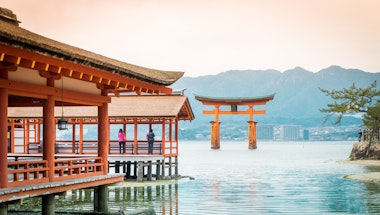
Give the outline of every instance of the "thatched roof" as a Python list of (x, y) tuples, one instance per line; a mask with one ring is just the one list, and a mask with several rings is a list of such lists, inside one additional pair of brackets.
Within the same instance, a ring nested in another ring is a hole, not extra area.
[[(186, 96), (174, 95), (163, 95), (161, 96), (157, 95), (155, 96), (131, 96), (111, 97), (112, 100), (108, 108), (108, 114), (110, 118), (168, 118), (177, 117), (181, 120), (193, 120), (194, 116), (187, 98)], [(65, 118), (97, 118), (98, 111), (97, 106), (80, 106), (74, 107), (64, 107), (63, 110)], [(42, 118), (42, 107), (8, 107), (8, 118)], [(62, 107), (55, 106), (55, 117), (60, 118), (62, 115)]]
[(88, 51), (72, 46), (50, 39), (29, 31), (18, 26), (18, 22), (16, 16), (9, 10), (0, 7), (0, 43), (23, 49), (30, 50), (41, 54), (87, 66), (106, 71), (112, 73), (131, 78), (158, 85), (167, 86), (172, 84), (183, 76), (184, 72), (172, 72), (146, 68), (130, 64), (113, 59)]

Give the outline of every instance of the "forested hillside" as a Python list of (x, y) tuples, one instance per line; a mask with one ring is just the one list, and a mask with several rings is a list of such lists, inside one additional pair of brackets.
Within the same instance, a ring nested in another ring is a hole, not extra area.
[[(263, 108), (267, 110), (267, 115), (256, 115), (254, 120), (261, 124), (270, 124), (274, 125), (289, 124), (294, 124), (309, 127), (321, 126), (324, 114), (318, 111), (332, 101), (330, 98), (325, 96), (318, 88), (329, 89), (327, 90), (347, 88), (354, 83), (358, 87), (367, 87), (376, 79), (380, 88), (380, 73), (370, 73), (355, 69), (345, 69), (338, 66), (332, 66), (315, 73), (311, 72), (299, 67), (282, 72), (274, 70), (243, 70), (245, 71), (232, 70), (217, 74), (197, 77), (184, 77), (171, 86), (174, 89), (181, 89), (186, 88), (185, 93), (188, 97), (196, 118), (192, 123), (181, 123), (182, 129), (201, 130), (209, 130), (209, 121), (213, 120), (213, 115), (203, 115), (201, 110), (212, 107), (202, 107), (201, 103), (194, 99), (194, 95), (230, 97), (251, 97), (275, 94), (274, 100), (270, 102)], [(233, 127), (237, 124), (242, 124), (245, 128), (248, 117), (244, 115), (235, 117), (225, 116), (221, 116), (220, 120), (224, 126), (229, 125)], [(361, 124), (361, 119), (356, 117), (350, 116), (344, 118), (342, 125), (353, 124)], [(254, 107), (260, 109), (260, 107)]]

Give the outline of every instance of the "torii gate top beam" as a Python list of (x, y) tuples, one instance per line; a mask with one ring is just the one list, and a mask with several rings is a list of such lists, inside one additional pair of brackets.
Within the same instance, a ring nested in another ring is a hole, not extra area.
[(205, 96), (195, 95), (195, 99), (196, 99), (201, 102), (202, 102), (203, 105), (222, 105), (226, 106), (235, 104), (238, 105), (265, 105), (267, 101), (273, 100), (275, 94), (271, 94), (271, 95), (256, 97), (213, 97)]
[[(214, 106), (216, 108), (211, 111), (207, 110), (203, 110), (203, 114), (215, 114), (215, 121), (218, 122), (218, 115), (223, 114), (249, 114), (249, 120), (253, 122), (253, 114), (264, 114), (267, 112), (264, 110), (254, 110), (254, 105), (265, 105), (268, 101), (273, 100), (275, 94), (265, 96), (257, 97), (211, 97), (195, 95), (195, 99), (199, 100), (204, 105)], [(231, 106), (231, 111), (219, 110), (219, 106)], [(248, 110), (243, 110), (239, 111), (237, 106), (249, 106)]]

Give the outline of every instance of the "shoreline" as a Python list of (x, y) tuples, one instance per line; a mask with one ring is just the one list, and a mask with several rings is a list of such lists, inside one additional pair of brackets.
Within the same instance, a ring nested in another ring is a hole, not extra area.
[[(346, 175), (342, 177), (348, 179), (353, 180), (357, 180), (361, 181), (368, 182), (380, 183), (380, 172), (371, 172), (367, 173), (357, 174)], [(350, 164), (366, 166), (379, 167), (380, 169), (380, 160), (344, 160), (342, 161), (337, 161), (340, 163), (346, 164)]]

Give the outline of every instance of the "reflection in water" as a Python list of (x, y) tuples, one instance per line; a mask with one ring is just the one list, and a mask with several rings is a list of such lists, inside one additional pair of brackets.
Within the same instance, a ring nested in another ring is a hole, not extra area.
[(126, 211), (139, 209), (144, 208), (154, 208), (158, 214), (157, 208), (161, 208), (163, 214), (169, 213), (170, 214), (178, 212), (178, 184), (169, 184), (167, 185), (148, 186), (134, 187), (109, 187), (109, 207), (111, 210)]
[[(144, 182), (135, 187), (109, 186), (109, 211), (130, 211), (148, 208), (153, 208), (157, 214), (254, 214), (330, 214), (334, 213), (343, 214), (380, 214), (380, 187), (378, 183), (366, 183), (343, 178), (344, 175), (365, 173), (380, 170), (375, 167), (365, 167), (357, 165), (342, 164), (335, 161), (346, 159), (351, 150), (351, 144), (337, 142), (273, 143), (269, 142), (261, 144), (258, 150), (246, 150), (246, 143), (227, 143), (219, 150), (209, 150), (209, 143), (195, 142), (182, 144), (182, 152), (180, 159), (180, 171), (182, 175), (190, 175), (196, 180), (181, 180), (174, 184), (145, 186)], [(91, 188), (84, 190), (74, 190), (56, 198), (56, 211), (93, 211), (93, 193)], [(22, 205), (11, 205), (26, 208), (34, 206), (38, 211), (41, 207), (40, 198), (33, 198), (22, 201)]]
[[(380, 198), (380, 187), (379, 183), (367, 182), (369, 183), (365, 183), (365, 187), (366, 187), (365, 191), (366, 191), (365, 195), (367, 198), (363, 198), (365, 199), (368, 210), (367, 212), (371, 214), (380, 214), (380, 202), (379, 204)], [(367, 196), (371, 196), (374, 198), (368, 198), (369, 197)]]
[[(154, 208), (157, 214), (178, 214), (178, 184), (166, 184), (168, 185), (146, 186), (131, 187), (117, 186), (109, 186), (109, 211), (129, 211), (138, 210), (146, 208)], [(76, 190), (66, 193), (68, 194), (56, 200), (56, 207), (57, 211), (93, 211), (93, 193), (92, 189), (86, 189), (82, 190)]]
[(154, 208), (157, 214), (178, 214), (178, 184), (168, 184), (166, 185), (149, 186), (129, 187), (109, 187), (109, 206), (110, 210), (117, 211), (128, 211), (145, 208)]
[[(167, 185), (148, 186), (128, 187), (110, 186), (108, 195), (109, 197), (109, 208), (110, 212), (123, 211), (131, 211), (152, 208), (155, 210), (156, 214), (179, 214), (178, 205), (178, 184), (165, 184)], [(93, 198), (94, 196), (93, 189), (82, 189), (80, 190), (72, 190), (67, 192), (63, 195), (56, 196), (55, 203), (57, 212), (71, 212), (86, 211), (93, 212)], [(30, 198), (24, 199), (20, 205), (9, 205), (9, 210), (39, 211), (41, 208), (41, 198), (34, 197), (36, 198)]]

